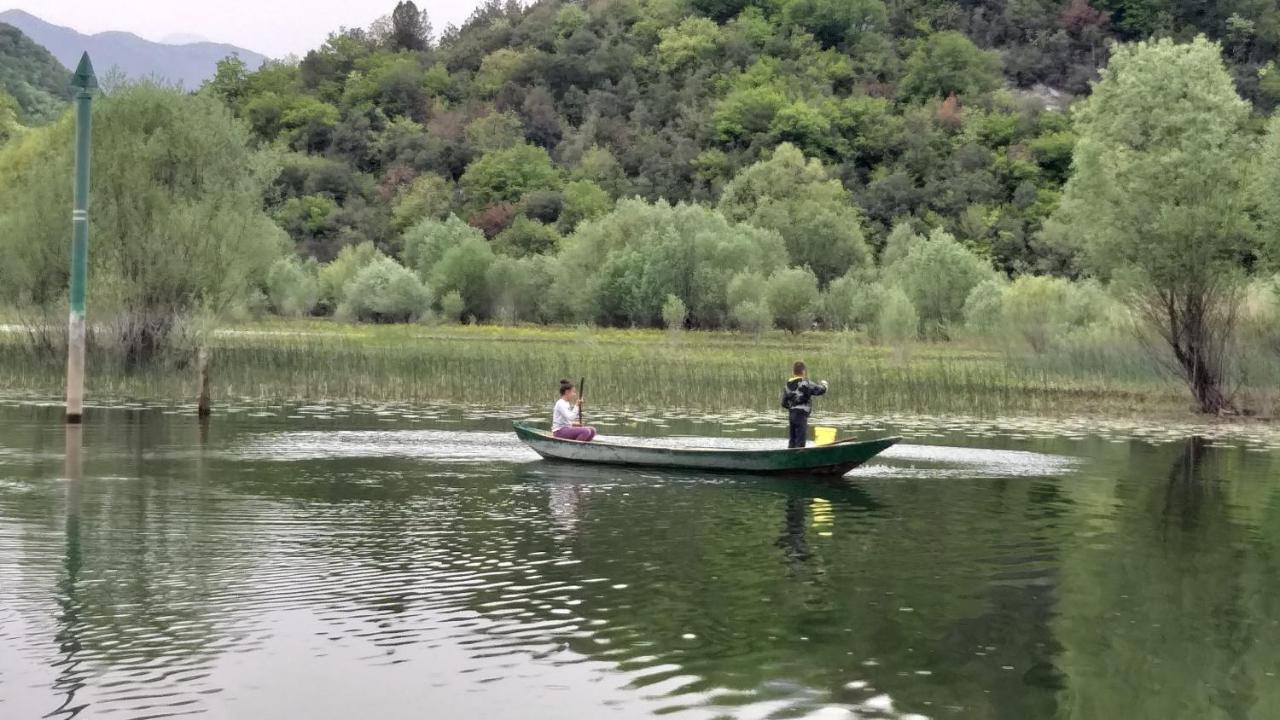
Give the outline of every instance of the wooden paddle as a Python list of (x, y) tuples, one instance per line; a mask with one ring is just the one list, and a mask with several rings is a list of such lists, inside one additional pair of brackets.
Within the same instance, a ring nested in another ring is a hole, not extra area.
[(585, 376), (580, 379), (578, 386), (578, 404), (579, 416), (578, 421), (579, 425), (585, 425), (584, 417), (582, 413), (581, 404), (584, 398)]

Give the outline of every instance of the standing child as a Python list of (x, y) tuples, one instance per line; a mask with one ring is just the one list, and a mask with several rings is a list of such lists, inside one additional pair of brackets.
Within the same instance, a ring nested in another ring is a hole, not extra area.
[(789, 448), (802, 448), (806, 446), (808, 421), (812, 411), (811, 398), (825, 394), (828, 386), (827, 382), (815, 383), (809, 381), (807, 367), (803, 361), (796, 361), (793, 366), (793, 375), (786, 383), (782, 396), (782, 407), (789, 411)]
[(555, 404), (553, 411), (552, 433), (556, 438), (588, 442), (596, 436), (595, 427), (583, 426), (580, 421), (580, 414), (582, 403), (578, 397), (577, 388), (572, 382), (566, 379), (560, 381), (560, 397)]

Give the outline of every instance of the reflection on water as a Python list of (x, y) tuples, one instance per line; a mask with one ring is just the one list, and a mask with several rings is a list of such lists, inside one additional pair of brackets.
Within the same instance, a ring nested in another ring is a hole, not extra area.
[[(696, 718), (851, 717), (1128, 718), (1280, 717), (1280, 583), (1277, 454), (1215, 438), (1152, 443), (1097, 436), (1057, 438), (926, 430), (844, 481), (818, 481), (582, 467), (537, 461), (503, 429), (512, 417), (389, 416), (320, 406), (257, 417), (246, 411), (208, 424), (139, 407), (114, 409), (77, 435), (64, 434), (56, 408), (0, 408), (0, 717), (386, 717), (641, 718), (660, 714)], [(702, 426), (674, 424), (681, 444), (751, 447), (775, 442), (735, 432), (708, 438)]]

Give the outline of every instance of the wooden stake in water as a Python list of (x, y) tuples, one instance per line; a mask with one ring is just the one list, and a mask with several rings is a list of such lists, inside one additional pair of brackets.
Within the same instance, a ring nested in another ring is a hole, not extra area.
[(203, 347), (198, 351), (197, 362), (198, 381), (197, 386), (197, 413), (199, 418), (208, 418), (211, 414), (211, 397), (209, 363), (209, 352)]
[(92, 92), (98, 85), (88, 54), (84, 53), (72, 80), (72, 86), (78, 89), (76, 96), (76, 118), (73, 227), (71, 262), (68, 344), (66, 421), (70, 423), (81, 423), (83, 415), (86, 329), (85, 325), (89, 215), (88, 217), (91, 133), (91, 110)]

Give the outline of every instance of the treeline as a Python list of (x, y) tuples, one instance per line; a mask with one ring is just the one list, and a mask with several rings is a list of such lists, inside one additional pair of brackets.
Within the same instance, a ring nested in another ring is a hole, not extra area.
[[(1119, 337), (1161, 348), (1157, 358), (1184, 378), (1203, 411), (1232, 409), (1229, 384), (1240, 375), (1243, 338), (1271, 354), (1277, 305), (1270, 285), (1277, 258), (1280, 124), (1265, 122), (1269, 14), (1234, 14), (1223, 23), (1254, 22), (1249, 41), (1166, 40), (1114, 46), (1104, 71), (1102, 39), (1136, 32), (1134, 9), (1024, 4), (995, 15), (915, 4), (911, 21), (877, 1), (792, 0), (774, 4), (618, 0), (595, 3), (490, 4), (433, 43), (427, 19), (408, 1), (371, 30), (343, 31), (296, 63), (270, 64), (252, 73), (232, 57), (200, 92), (190, 95), (144, 83), (123, 85), (96, 102), (92, 282), (99, 329), (137, 363), (209, 319), (269, 312), (391, 322), (418, 320), (565, 323), (708, 329), (855, 329), (892, 344), (970, 334), (1013, 336), (1037, 353), (1083, 337)], [(70, 118), (0, 150), (0, 301), (45, 318), (59, 318), (65, 285)], [(1019, 85), (1070, 81), (1100, 80), (1070, 115), (1046, 104), (1046, 91), (1021, 92)], [(1170, 10), (1160, 32), (1201, 28)]]

